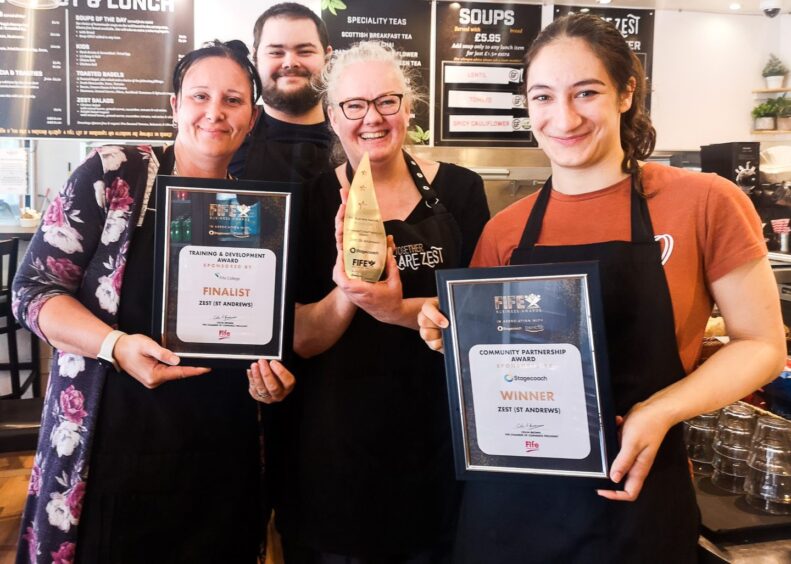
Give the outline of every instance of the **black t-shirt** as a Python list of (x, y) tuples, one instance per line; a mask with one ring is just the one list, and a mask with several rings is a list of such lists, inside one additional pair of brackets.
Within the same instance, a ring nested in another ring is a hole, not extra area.
[[(296, 297), (298, 303), (310, 303), (320, 300), (334, 287), (331, 274), (336, 258), (334, 231), (334, 220), (340, 201), (340, 185), (334, 170), (327, 172), (316, 178), (307, 186), (302, 224), (300, 228), (300, 257)], [(490, 217), (481, 177), (468, 169), (447, 163), (440, 163), (439, 169), (431, 185), (445, 207), (455, 218), (461, 231), (462, 242), (461, 265), (468, 266), (483, 227)], [(431, 211), (421, 200), (407, 218), (407, 223), (415, 223), (431, 215)]]
[(263, 125), (257, 123), (252, 133), (246, 137), (243, 143), (234, 155), (229, 167), (229, 172), (235, 177), (244, 177), (245, 164), (255, 136), (263, 133), (266, 140), (285, 144), (307, 143), (328, 151), (331, 143), (332, 134), (326, 121), (315, 124), (295, 124), (281, 121), (267, 114), (262, 110), (259, 120), (264, 121)]
[[(379, 322), (359, 309), (341, 338), (332, 348), (304, 362), (298, 391), (290, 402), (294, 408), (288, 429), (293, 450), (272, 463), (285, 465), (281, 479), (282, 500), (276, 510), (279, 528), (288, 537), (322, 551), (379, 559), (403, 556), (432, 547), (450, 535), (454, 523), (458, 491), (454, 479), (447, 398), (442, 356), (428, 349), (415, 330)], [(401, 272), (404, 297), (435, 295), (434, 268), (467, 265), (489, 214), (481, 178), (469, 170), (442, 163), (432, 185), (445, 209), (452, 216), (461, 233), (461, 260), (439, 265), (418, 261), (417, 271), (405, 263)], [(296, 292), (298, 302), (309, 303), (319, 300), (335, 287), (331, 275), (336, 258), (334, 219), (340, 200), (338, 179), (332, 171), (321, 175), (308, 186), (306, 216), (300, 231), (300, 258)], [(416, 225), (443, 212), (427, 207), (422, 199), (403, 223)], [(424, 248), (448, 246), (448, 239), (423, 240)], [(404, 229), (399, 222), (386, 221), (385, 231)]]

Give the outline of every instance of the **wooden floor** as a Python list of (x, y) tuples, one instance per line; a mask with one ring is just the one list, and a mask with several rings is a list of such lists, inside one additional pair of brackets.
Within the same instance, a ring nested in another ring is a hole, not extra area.
[[(13, 453), (0, 456), (0, 564), (12, 564), (15, 559), (21, 515), (24, 506), (30, 474), (33, 462), (33, 452), (27, 453)], [(282, 554), (276, 532), (270, 523), (268, 547), (270, 547), (265, 564), (282, 564)]]
[(33, 452), (28, 453), (13, 453), (0, 456), (0, 564), (9, 564), (14, 562), (18, 538), (20, 519), (26, 496), (29, 478), (33, 462)]

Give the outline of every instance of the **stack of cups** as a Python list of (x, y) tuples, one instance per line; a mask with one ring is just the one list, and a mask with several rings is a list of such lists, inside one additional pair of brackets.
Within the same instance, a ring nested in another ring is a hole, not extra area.
[(714, 455), (713, 446), (714, 438), (716, 433), (719, 411), (704, 413), (694, 418), (684, 422), (684, 437), (689, 459), (692, 461), (693, 471), (696, 475), (711, 476), (713, 472), (712, 464)]
[(732, 404), (722, 409), (718, 419), (718, 427), (715, 435), (713, 447), (714, 454), (712, 464), (713, 468), (712, 481), (716, 486), (734, 493), (742, 493), (744, 486), (745, 478), (748, 472), (748, 459), (754, 431), (756, 426), (757, 415), (751, 408), (740, 404)]
[(748, 469), (744, 485), (747, 501), (750, 505), (772, 514), (791, 514), (791, 422), (774, 417), (765, 416), (758, 420), (752, 441), (752, 445), (747, 462)]

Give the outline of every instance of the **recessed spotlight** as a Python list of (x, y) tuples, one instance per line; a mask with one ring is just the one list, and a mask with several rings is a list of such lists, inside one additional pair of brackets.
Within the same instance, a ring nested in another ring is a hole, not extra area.
[(729, 9), (733, 11), (736, 11), (741, 9), (741, 4), (740, 4), (736, 2), (733, 2), (729, 4)]
[(597, 0), (595, 1), (599, 4), (605, 4), (603, 5), (609, 4), (613, 1), (611, 0)]
[(580, 13), (586, 13), (590, 12), (590, 9), (588, 8), (580, 8)]

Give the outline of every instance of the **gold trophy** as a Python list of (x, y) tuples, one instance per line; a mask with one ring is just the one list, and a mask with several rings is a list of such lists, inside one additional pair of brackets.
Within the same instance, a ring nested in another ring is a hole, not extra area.
[(343, 252), (346, 275), (350, 278), (371, 282), (378, 282), (385, 267), (387, 243), (387, 238), (376, 197), (370, 166), (369, 157), (367, 151), (360, 162), (351, 184), (345, 211), (343, 234)]

